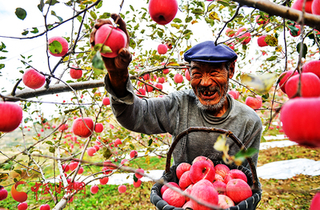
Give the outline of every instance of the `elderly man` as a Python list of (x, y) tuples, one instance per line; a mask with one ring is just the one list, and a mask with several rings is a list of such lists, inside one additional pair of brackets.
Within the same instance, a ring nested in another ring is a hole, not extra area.
[[(111, 97), (112, 110), (119, 123), (126, 128), (133, 131), (148, 134), (170, 133), (174, 139), (176, 135), (190, 127), (209, 127), (220, 128), (232, 131), (239, 139), (249, 147), (259, 149), (262, 123), (255, 111), (243, 104), (235, 100), (227, 94), (229, 79), (233, 77), (235, 69), (235, 61), (238, 55), (226, 45), (216, 45), (211, 40), (197, 44), (184, 54), (185, 60), (190, 63), (190, 68), (191, 82), (192, 89), (173, 92), (166, 96), (159, 98), (142, 99), (136, 96), (128, 76), (128, 66), (131, 61), (131, 56), (129, 52), (126, 48), (121, 49), (118, 56), (114, 59), (108, 58), (103, 58), (108, 74), (105, 78), (105, 86)], [(215, 133), (194, 132), (187, 135), (176, 145), (173, 155), (175, 164), (182, 162), (187, 162), (191, 163), (195, 157), (202, 155), (214, 160), (218, 160), (222, 158), (222, 153), (216, 151), (213, 147), (219, 134)], [(229, 146), (229, 154), (234, 155), (240, 149), (231, 139), (227, 138), (227, 143)], [(125, 23), (119, 18), (118, 23), (121, 29), (127, 33)], [(94, 28), (98, 28), (109, 21), (100, 21)], [(258, 154), (255, 154), (252, 158), (256, 166)], [(91, 35), (91, 43), (94, 44), (94, 30)], [(112, 15), (113, 19), (117, 20), (117, 15)], [(248, 167), (247, 162), (243, 162), (243, 166)]]

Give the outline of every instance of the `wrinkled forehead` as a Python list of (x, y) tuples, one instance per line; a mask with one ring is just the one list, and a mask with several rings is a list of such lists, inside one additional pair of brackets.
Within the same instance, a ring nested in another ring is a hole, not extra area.
[(191, 69), (191, 70), (195, 68), (200, 69), (198, 70), (213, 69), (211, 68), (218, 69), (222, 69), (226, 66), (225, 65), (226, 62), (211, 63), (195, 61), (191, 61), (190, 64), (189, 69)]

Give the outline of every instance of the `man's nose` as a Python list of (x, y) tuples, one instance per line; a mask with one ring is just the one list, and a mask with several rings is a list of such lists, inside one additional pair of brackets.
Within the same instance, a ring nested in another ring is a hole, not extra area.
[(201, 80), (201, 81), (200, 85), (206, 87), (210, 86), (211, 84), (211, 78), (209, 77), (210, 76), (204, 75)]

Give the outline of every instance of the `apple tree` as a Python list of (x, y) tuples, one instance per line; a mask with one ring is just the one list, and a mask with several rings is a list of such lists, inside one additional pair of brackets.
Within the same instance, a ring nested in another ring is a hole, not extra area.
[[(17, 6), (12, 17), (23, 25), (20, 31), (0, 31), (0, 78), (7, 84), (1, 88), (0, 99), (0, 140), (1, 148), (13, 140), (13, 132), (20, 143), (9, 151), (1, 149), (1, 186), (15, 185), (14, 189), (22, 183), (38, 180), (44, 185), (51, 178), (44, 173), (50, 166), (59, 180), (54, 184), (63, 185), (62, 196), (56, 196), (52, 190), (48, 192), (54, 201), (50, 206), (60, 210), (86, 185), (95, 180), (106, 183), (106, 178), (118, 171), (137, 172), (137, 166), (130, 167), (130, 161), (138, 157), (129, 153), (133, 151), (143, 151), (143, 156), (148, 158), (152, 154), (165, 157), (167, 149), (171, 142), (169, 134), (147, 135), (130, 132), (117, 123), (110, 107), (109, 95), (104, 88), (104, 77), (107, 73), (101, 55), (116, 53), (110, 45), (120, 46), (119, 36), (112, 40), (111, 35), (105, 39), (112, 41), (106, 47), (102, 43), (90, 46), (90, 34), (97, 20), (110, 18), (112, 13), (119, 14), (126, 23), (130, 39), (127, 40), (133, 59), (129, 67), (130, 79), (138, 96), (143, 98), (160, 97), (172, 91), (189, 88), (190, 77), (187, 64), (183, 59), (183, 53), (199, 41), (212, 40), (217, 44), (226, 44), (238, 54), (236, 73), (230, 84), (230, 93), (235, 99), (247, 104), (258, 112), (265, 127), (264, 133), (276, 125), (278, 130), (287, 134), (292, 141), (301, 140), (301, 130), (296, 130), (301, 122), (313, 122), (318, 126), (320, 118), (312, 114), (319, 109), (320, 74), (319, 69), (320, 15), (315, 9), (313, 14), (306, 1), (302, 1), (300, 6), (290, 1), (228, 0), (208, 1), (200, 0), (186, 1), (167, 0), (167, 6), (162, 17), (154, 17), (156, 6), (150, 5), (157, 0), (124, 1), (80, 0), (74, 1), (40, 0), (27, 6)], [(301, 127), (304, 132), (303, 140), (298, 144), (319, 147), (320, 135), (314, 127)], [(42, 47), (32, 54), (20, 50), (20, 46), (28, 42), (41, 43)], [(8, 69), (6, 59), (16, 52), (19, 58), (15, 58), (15, 69)], [(36, 191), (35, 185), (33, 190), (27, 194), (16, 192), (16, 200), (23, 203), (27, 196)], [(282, 126), (279, 117), (282, 106), (286, 107), (287, 101), (289, 105), (282, 120), (287, 123)], [(87, 178), (82, 182), (78, 182), (76, 178), (83, 173)], [(40, 25), (29, 21), (33, 17), (42, 20)], [(134, 177), (136, 183), (142, 173), (141, 169)], [(306, 113), (302, 108), (307, 104), (311, 113)], [(294, 120), (289, 119), (292, 114), (289, 109), (294, 109)], [(94, 196), (98, 189), (94, 187), (90, 190)], [(315, 7), (319, 8), (319, 1), (314, 0)], [(175, 7), (178, 11), (173, 15), (171, 9)], [(297, 120), (298, 115), (305, 115), (303, 119)], [(28, 12), (29, 8), (35, 9), (36, 12)], [(115, 20), (112, 30), (117, 29)]]

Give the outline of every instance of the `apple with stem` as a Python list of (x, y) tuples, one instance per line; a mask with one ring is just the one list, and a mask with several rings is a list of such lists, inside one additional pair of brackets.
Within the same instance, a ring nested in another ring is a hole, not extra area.
[(68, 43), (66, 39), (60, 36), (55, 36), (48, 39), (49, 51), (50, 54), (57, 57), (61, 57), (66, 55), (68, 51)]
[(222, 181), (215, 181), (214, 183), (213, 181), (213, 186), (216, 190), (218, 193), (219, 194), (226, 194), (226, 183), (225, 183)]
[(195, 162), (191, 165), (190, 172), (190, 178), (192, 182), (192, 183), (196, 183), (200, 180), (205, 179), (210, 180), (208, 181), (213, 182), (215, 175), (215, 171), (214, 167), (209, 161), (205, 160), (200, 160)]
[(73, 123), (72, 128), (74, 134), (80, 137), (86, 138), (90, 136), (91, 136), (92, 133), (94, 129), (94, 125), (93, 120), (89, 117), (85, 117), (81, 118), (77, 118)]
[(301, 77), (301, 96), (304, 97), (319, 97), (320, 95), (320, 80), (318, 76), (313, 73), (309, 72), (303, 72), (299, 75), (295, 75), (290, 78), (287, 82), (285, 86), (286, 93), (289, 98), (291, 98), (295, 96), (298, 91), (298, 87), (300, 79), (300, 75)]
[(318, 97), (305, 98), (301, 97), (297, 97), (288, 101), (281, 107), (280, 116), (280, 120), (282, 123), (282, 127), (286, 136), (288, 136), (289, 140), (296, 142), (300, 145), (315, 148), (320, 148), (320, 131), (318, 128), (320, 121), (320, 98)]
[(43, 86), (46, 81), (46, 80), (45, 76), (38, 72), (37, 70), (33, 69), (29, 69), (25, 71), (22, 78), (23, 83), (28, 87), (33, 89), (37, 89)]
[(297, 75), (298, 73), (298, 72), (293, 70), (290, 70), (286, 71), (282, 73), (281, 74), (279, 78), (280, 79), (279, 84), (279, 86), (282, 91), (282, 92), (286, 93), (285, 88), (286, 82), (287, 84), (288, 79), (294, 75)]
[(230, 170), (228, 166), (224, 164), (217, 164), (215, 167), (215, 173), (218, 174), (223, 178), (225, 178), (226, 174), (228, 174)]
[(109, 177), (103, 177), (105, 178), (100, 178), (99, 181), (101, 185), (106, 185), (108, 183), (109, 179)]
[(150, 16), (155, 22), (161, 25), (165, 25), (171, 22), (174, 18), (175, 17), (178, 10), (178, 4), (177, 0), (150, 0), (149, 2), (148, 9)]
[(130, 155), (129, 153), (130, 158), (136, 158), (138, 156), (138, 152), (135, 150), (130, 151)]
[(105, 51), (103, 46), (102, 49), (101, 56), (109, 58), (115, 58), (120, 50), (120, 49), (125, 48), (128, 42), (126, 33), (119, 28), (112, 26), (114, 25), (108, 24), (104, 24), (98, 29), (97, 30), (95, 34), (95, 45), (100, 44), (104, 44), (104, 46), (108, 46), (112, 52), (108, 51), (110, 52)]
[(11, 132), (15, 130), (20, 124), (22, 120), (23, 116), (23, 112), (21, 107), (18, 105), (12, 102), (0, 102), (0, 132)]
[(250, 32), (247, 32), (247, 29), (244, 27), (240, 27), (242, 28), (239, 28), (235, 35), (241, 42), (241, 44), (245, 45), (249, 43), (251, 40), (251, 36)]

